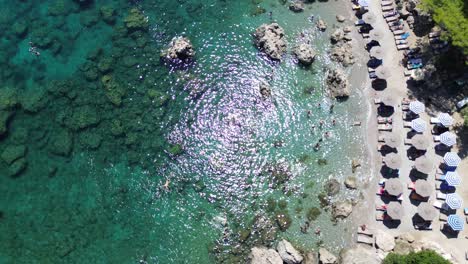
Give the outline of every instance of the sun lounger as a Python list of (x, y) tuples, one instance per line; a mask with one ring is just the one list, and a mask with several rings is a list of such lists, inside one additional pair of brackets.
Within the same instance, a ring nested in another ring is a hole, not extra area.
[(378, 142), (385, 142), (385, 136), (381, 135), (379, 135), (378, 138)]
[(355, 26), (361, 26), (365, 24), (366, 24), (364, 20), (360, 19), (355, 22)]
[(375, 72), (375, 68), (368, 67), (368, 72), (370, 73)]
[(412, 145), (412, 140), (407, 138), (404, 139), (404, 144), (407, 145)]
[(363, 38), (369, 38), (369, 33), (363, 33), (361, 34)]
[[(390, 30), (393, 32), (398, 30), (402, 30), (404, 29), (404, 25), (393, 25), (395, 26), (390, 26)], [(399, 34), (402, 35), (404, 34)]]
[(412, 72), (412, 70), (404, 70), (404, 75), (407, 76), (411, 76)]
[(445, 200), (447, 196), (446, 194), (439, 192), (437, 192), (436, 198), (440, 200)]
[(365, 235), (367, 236), (371, 236), (371, 238), (374, 234), (370, 229), (366, 228), (367, 229), (362, 229), (361, 227), (357, 227), (357, 234)]
[(435, 180), (441, 181), (445, 181), (445, 175), (443, 174), (436, 174), (435, 176)]
[(440, 136), (436, 135), (434, 135), (433, 138), (434, 142), (440, 142)]
[(408, 43), (407, 40), (395, 40), (395, 44), (398, 45), (407, 44)]
[(378, 144), (377, 147), (377, 151), (379, 151), (379, 153), (382, 149), (384, 145), (385, 144)]
[(446, 223), (440, 223), (440, 231), (443, 231), (445, 228)]
[(433, 38), (441, 36), (441, 31), (435, 31), (437, 32), (433, 32), (429, 33), (429, 38)]
[(417, 63), (419, 64), (409, 64), (407, 65), (407, 69), (411, 70), (414, 69), (419, 69), (423, 67), (423, 64), (421, 63)]
[(377, 212), (375, 215), (375, 220), (378, 221), (383, 221), (386, 217), (385, 218), (385, 213), (383, 212)]
[(384, 186), (384, 185), (386, 181), (385, 179), (381, 179), (378, 184), (380, 185), (378, 186)]
[(446, 222), (447, 220), (447, 215), (443, 213), (439, 213), (439, 221)]
[(438, 209), (442, 212), (448, 212), (450, 211), (450, 207), (444, 202), (440, 201), (435, 201), (433, 204), (434, 207)]
[(409, 105), (411, 101), (412, 100), (406, 99), (408, 98), (403, 98), (401, 104), (404, 105)]
[(357, 237), (357, 241), (358, 243), (362, 243), (367, 244), (372, 246), (374, 243), (374, 239), (375, 238), (364, 235), (358, 235)]
[(428, 231), (433, 230), (432, 223), (428, 225), (427, 224), (417, 225), (418, 224), (414, 225), (414, 227), (416, 230), (424, 231)]
[(387, 22), (387, 23), (396, 21), (400, 18), (398, 17), (400, 16), (397, 15), (393, 16), (385, 18), (385, 19)]
[[(409, 109), (409, 105), (402, 105), (402, 111), (408, 111)], [(402, 117), (405, 118), (405, 116)]]
[(383, 0), (381, 3), (382, 7), (385, 6), (389, 6), (393, 4), (395, 2), (393, 1), (389, 1)]
[(402, 34), (404, 35), (400, 35), (394, 36), (395, 41), (400, 40), (405, 40), (408, 38), (404, 36), (406, 35)]
[(468, 208), (464, 208), (464, 214), (467, 215), (468, 215)]
[(432, 117), (430, 119), (430, 123), (432, 124), (436, 124), (440, 123), (440, 120), (438, 118)]
[(438, 181), (439, 182), (435, 182), (435, 188), (436, 190), (440, 190), (441, 188), (441, 186), (442, 182)]
[(387, 117), (377, 117), (377, 120), (378, 124), (390, 124), (392, 123), (392, 119), (391, 117), (385, 118)]
[(382, 103), (381, 99), (377, 98), (374, 99), (374, 104), (381, 104)]
[(381, 124), (379, 125), (378, 126), (378, 130), (381, 131), (392, 131), (392, 125), (388, 124)]
[(354, 10), (360, 10), (361, 8), (361, 6), (359, 5), (353, 5), (352, 8)]
[(393, 9), (393, 10), (386, 12), (383, 13), (383, 17), (386, 18), (392, 16), (394, 16), (398, 14), (398, 12)]
[(404, 127), (408, 127), (406, 128), (411, 127), (411, 122), (404, 122)]
[(401, 35), (405, 33), (405, 31), (401, 30), (397, 30), (393, 31), (393, 34), (396, 35)]
[(393, 10), (395, 8), (393, 6), (389, 5), (390, 6), (386, 6), (382, 7), (382, 11), (385, 12)]
[(409, 46), (405, 44), (401, 44), (403, 45), (397, 45), (397, 49), (400, 50), (404, 50), (409, 49)]

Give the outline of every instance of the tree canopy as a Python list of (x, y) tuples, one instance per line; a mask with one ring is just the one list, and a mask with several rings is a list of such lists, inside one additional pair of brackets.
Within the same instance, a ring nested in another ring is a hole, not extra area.
[(463, 50), (464, 54), (468, 55), (468, 3), (464, 0), (422, 0), (422, 6), (423, 10), (430, 12), (435, 22), (443, 28), (446, 29), (453, 45), (459, 47)]
[(388, 254), (386, 258), (381, 262), (384, 264), (451, 264), (450, 262), (439, 255), (435, 252), (431, 250), (424, 250), (416, 253), (412, 252), (407, 255), (401, 255), (393, 253)]

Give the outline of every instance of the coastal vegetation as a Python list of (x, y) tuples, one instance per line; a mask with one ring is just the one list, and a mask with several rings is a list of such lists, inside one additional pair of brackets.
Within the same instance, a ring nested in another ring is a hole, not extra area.
[(447, 31), (446, 38), (450, 39), (453, 45), (462, 49), (464, 54), (468, 56), (468, 20), (467, 16), (468, 12), (467, 10), (466, 1), (462, 0), (422, 0), (422, 8), (431, 14), (433, 19), (436, 23)]
[(450, 262), (438, 254), (434, 251), (430, 250), (424, 250), (416, 253), (412, 252), (406, 255), (402, 255), (393, 253), (391, 253), (383, 260), (382, 264), (450, 264)]

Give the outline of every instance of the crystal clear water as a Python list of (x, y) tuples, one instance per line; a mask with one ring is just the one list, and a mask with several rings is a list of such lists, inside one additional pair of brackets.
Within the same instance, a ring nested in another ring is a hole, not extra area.
[[(349, 238), (344, 233), (348, 222), (333, 223), (318, 199), (326, 179), (335, 178), (340, 181), (351, 174), (350, 159), (364, 155), (360, 128), (349, 126), (355, 120), (363, 120), (366, 111), (357, 88), (349, 100), (337, 103), (325, 96), (324, 79), (327, 67), (337, 67), (327, 56), (329, 33), (318, 32), (308, 18), (313, 14), (333, 25), (335, 12), (343, 9), (343, 2), (318, 2), (307, 5), (304, 13), (294, 14), (279, 0), (225, 1), (218, 0), (134, 1), (31, 1), (23, 0), (13, 4), (9, 1), (0, 1), (0, 28), (3, 33), (0, 43), (1, 77), (0, 98), (0, 155), (0, 233), (0, 263), (242, 263), (253, 245), (271, 246), (283, 236), (305, 252), (323, 243), (332, 248), (344, 245)], [(253, 46), (251, 34), (260, 24), (276, 20), (286, 31), (289, 51), (295, 44), (310, 41), (319, 55), (311, 68), (298, 66), (293, 56), (288, 54), (281, 63), (270, 61)], [(160, 52), (175, 35), (189, 37), (196, 51), (194, 63), (175, 68), (160, 60)], [(322, 208), (322, 213), (311, 223), (307, 233), (300, 232), (312, 207)], [(257, 87), (261, 81), (272, 87), (272, 98), (263, 100)], [(291, 224), (286, 230), (280, 230), (277, 216), (286, 216)], [(342, 190), (336, 198), (357, 197), (357, 193)], [(129, 15), (135, 7), (143, 20), (130, 20)], [(320, 138), (324, 139), (320, 152), (312, 149)], [(129, 22), (141, 23), (139, 27), (129, 30)], [(323, 231), (321, 236), (313, 235), (317, 226)], [(325, 131), (331, 131), (332, 138), (324, 137)], [(170, 188), (163, 187), (167, 180)]]

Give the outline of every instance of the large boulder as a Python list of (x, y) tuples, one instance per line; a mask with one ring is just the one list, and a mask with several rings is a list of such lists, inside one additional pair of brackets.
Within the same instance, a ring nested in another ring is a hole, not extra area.
[[(333, 47), (330, 51), (331, 60), (341, 63), (344, 67), (354, 64), (355, 60), (355, 58), (352, 51), (352, 45), (349, 43), (343, 42), (339, 42), (339, 44), (333, 46)], [(343, 35), (343, 39), (341, 40), (348, 40), (346, 39), (348, 35)]]
[(8, 145), (3, 151), (0, 156), (7, 164), (11, 164), (12, 163), (18, 159), (24, 157), (26, 153), (26, 147), (23, 145)]
[(189, 39), (184, 37), (174, 37), (171, 41), (168, 46), (168, 49), (161, 54), (161, 56), (169, 60), (185, 60), (191, 58), (195, 55), (195, 52), (191, 43)]
[(283, 240), (278, 243), (277, 247), (277, 251), (282, 259), (286, 264), (297, 264), (302, 262), (303, 258), (299, 252), (287, 241), (283, 239)]
[(312, 47), (310, 45), (306, 44), (301, 44), (297, 46), (296, 47), (293, 52), (300, 62), (305, 65), (309, 65), (314, 61), (316, 54)]
[(129, 12), (127, 16), (125, 17), (124, 22), (127, 29), (131, 31), (136, 30), (145, 30), (149, 27), (149, 22), (148, 17), (143, 14), (143, 12), (136, 8), (132, 8)]
[(380, 264), (381, 262), (379, 258), (374, 249), (367, 247), (359, 246), (358, 246), (342, 251), (340, 255), (341, 259), (341, 263), (350, 264)]
[(247, 263), (252, 264), (283, 264), (283, 261), (279, 254), (274, 250), (265, 248), (253, 247), (255, 248), (252, 248), (247, 260)]
[(340, 201), (338, 202), (333, 204), (332, 209), (332, 217), (335, 219), (339, 219), (348, 217), (351, 213), (353, 209), (353, 205), (351, 202), (347, 201)]
[(253, 33), (255, 45), (264, 52), (271, 58), (275, 60), (281, 60), (282, 56), (286, 51), (287, 44), (285, 38), (284, 29), (280, 27), (277, 23), (273, 23), (269, 24), (264, 24), (257, 28), (254, 34)]
[(325, 21), (321, 19), (318, 19), (316, 24), (318, 29), (321, 31), (325, 31), (327, 29), (327, 25)]
[(377, 248), (378, 248), (385, 252), (389, 252), (393, 250), (395, 246), (395, 240), (393, 236), (381, 230), (380, 230), (376, 232), (375, 239)]
[(318, 256), (316, 252), (308, 252), (307, 254), (306, 252), (303, 262), (303, 264), (318, 264)]
[(331, 34), (330, 39), (332, 43), (337, 43), (343, 41), (345, 36), (345, 32), (341, 29), (337, 29)]
[(347, 188), (352, 189), (356, 189), (357, 187), (357, 178), (354, 176), (349, 176), (345, 179), (344, 183)]
[(319, 251), (319, 257), (320, 263), (325, 264), (333, 264), (337, 263), (337, 257), (330, 252), (324, 248), (320, 248)]
[(349, 84), (347, 77), (343, 72), (337, 69), (332, 69), (327, 73), (326, 80), (327, 87), (331, 96), (336, 98), (340, 98), (349, 97), (350, 93)]
[(302, 12), (304, 9), (304, 3), (300, 0), (295, 0), (291, 2), (289, 6), (289, 9), (294, 12)]

